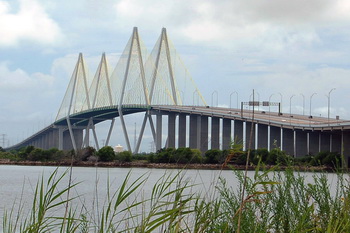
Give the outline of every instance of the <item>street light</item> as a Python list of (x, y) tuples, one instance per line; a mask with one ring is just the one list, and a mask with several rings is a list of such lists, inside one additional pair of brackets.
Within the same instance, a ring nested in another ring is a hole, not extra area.
[(305, 97), (301, 92), (300, 95), (302, 95), (303, 99), (303, 114), (304, 116), (305, 104)]
[(230, 98), (230, 110), (231, 108), (231, 98), (232, 94), (234, 94), (235, 92), (236, 96), (237, 106), (236, 108), (238, 109), (238, 92), (236, 91), (232, 92), (231, 91)]
[(296, 95), (293, 94), (290, 98), (290, 118), (291, 116), (291, 104), (292, 98)]
[(213, 96), (215, 92), (216, 94), (216, 104), (217, 102), (216, 107), (218, 104), (218, 93), (215, 89), (212, 93), (211, 98), (212, 107), (214, 107), (213, 102)]
[(194, 98), (195, 100), (195, 95), (197, 91), (196, 89), (193, 93), (193, 106), (195, 105), (195, 101)]
[(282, 105), (283, 97), (281, 93), (277, 93), (280, 95), (281, 99), (280, 108), (280, 112), (284, 112), (282, 110)]
[(330, 114), (330, 95), (332, 91), (336, 89), (337, 88), (333, 88), (329, 91), (328, 95), (326, 95), (328, 99), (328, 124), (329, 126)]
[(311, 108), (312, 104), (312, 97), (316, 94), (318, 93), (313, 93), (310, 97), (310, 116), (309, 114), (311, 120), (312, 114), (311, 115), (312, 106)]

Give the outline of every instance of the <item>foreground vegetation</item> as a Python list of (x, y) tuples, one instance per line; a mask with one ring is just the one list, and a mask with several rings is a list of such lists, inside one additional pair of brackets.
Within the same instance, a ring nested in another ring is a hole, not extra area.
[(221, 164), (226, 163), (236, 165), (246, 165), (248, 151), (250, 154), (248, 163), (252, 165), (257, 165), (259, 161), (268, 165), (285, 165), (290, 164), (300, 166), (324, 166), (332, 168), (340, 167), (342, 163), (341, 154), (334, 152), (321, 152), (315, 155), (307, 155), (295, 158), (287, 154), (278, 148), (275, 148), (270, 151), (266, 149), (262, 149), (242, 151), (240, 147), (227, 150), (209, 150), (203, 156), (198, 149), (182, 148), (175, 149), (173, 148), (162, 149), (154, 153), (131, 154), (128, 150), (119, 153), (115, 153), (112, 147), (108, 146), (104, 147), (97, 151), (91, 147), (85, 148), (77, 152), (71, 151), (61, 151), (55, 148), (45, 150), (29, 146), (16, 151), (6, 152), (0, 150), (0, 159), (4, 159), (12, 161), (39, 161), (46, 162), (50, 161), (63, 162), (65, 161), (70, 162), (73, 157), (73, 162), (85, 161), (98, 162), (96, 161), (107, 162), (129, 162), (139, 160), (152, 163), (201, 164)]
[(84, 194), (72, 195), (71, 189), (77, 189), (85, 183), (72, 183), (62, 184), (64, 177), (70, 175), (68, 170), (60, 175), (57, 170), (47, 179), (43, 178), (37, 183), (31, 209), (27, 212), (23, 205), (15, 206), (11, 210), (6, 210), (2, 220), (3, 232), (7, 233), (14, 232), (145, 232), (276, 232), (350, 232), (350, 192), (347, 174), (337, 172), (337, 182), (333, 190), (330, 186), (325, 173), (316, 173), (307, 181), (303, 175), (290, 169), (278, 173), (272, 169), (267, 170), (259, 166), (251, 178), (245, 176), (243, 171), (232, 171), (232, 177), (239, 179), (236, 187), (229, 187), (224, 179), (220, 178), (212, 189), (204, 193), (196, 192), (194, 188), (183, 178), (184, 172), (165, 175), (158, 180), (149, 195), (138, 195), (147, 183), (147, 175), (142, 176), (135, 180), (130, 180), (130, 172), (119, 187), (108, 185), (105, 203), (98, 203), (99, 199), (90, 200), (94, 205), (91, 209), (79, 201), (84, 199)]

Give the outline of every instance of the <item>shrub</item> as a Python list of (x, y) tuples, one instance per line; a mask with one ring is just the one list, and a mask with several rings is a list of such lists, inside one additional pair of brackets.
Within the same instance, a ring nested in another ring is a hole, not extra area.
[(132, 153), (129, 151), (122, 151), (124, 152), (120, 152), (116, 154), (116, 158), (121, 162), (131, 162), (132, 160)]
[(175, 150), (174, 148), (168, 148), (166, 149), (162, 149), (157, 152), (155, 158), (155, 162), (162, 163), (173, 163), (174, 161), (173, 155)]
[(99, 150), (98, 151), (96, 155), (98, 156), (100, 161), (107, 162), (112, 161), (116, 159), (115, 153), (112, 147), (110, 146), (106, 146), (104, 147), (103, 147)]
[(0, 151), (0, 159), (8, 159), (12, 161), (17, 161), (21, 159), (15, 154), (9, 153), (11, 152), (6, 152)]
[(33, 149), (31, 152), (30, 152), (28, 156), (28, 160), (33, 161), (45, 161), (47, 160), (47, 156), (42, 149), (38, 148)]

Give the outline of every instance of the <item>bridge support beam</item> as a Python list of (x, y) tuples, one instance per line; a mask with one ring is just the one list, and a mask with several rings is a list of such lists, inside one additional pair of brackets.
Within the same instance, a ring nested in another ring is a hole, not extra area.
[(266, 125), (261, 124), (257, 124), (258, 130), (258, 135), (257, 140), (258, 144), (258, 148), (268, 148), (268, 126)]
[(308, 154), (307, 136), (307, 132), (300, 130), (296, 130), (295, 133), (295, 153), (296, 157), (300, 156), (304, 156)]
[(269, 147), (270, 151), (276, 147), (281, 148), (281, 128), (273, 126), (270, 126), (270, 143)]
[(282, 150), (283, 150), (288, 154), (292, 156), (294, 156), (294, 131), (291, 129), (289, 129), (283, 128), (283, 139)]
[(344, 166), (348, 168), (350, 167), (350, 132), (344, 131), (342, 131), (342, 153), (344, 161)]
[(178, 128), (179, 126), (178, 133), (178, 146), (179, 148), (183, 148), (186, 147), (186, 115), (180, 113), (179, 116), (179, 123)]
[(169, 113), (168, 116), (168, 148), (175, 148), (175, 132), (176, 118), (176, 114), (174, 113)]
[(331, 152), (334, 152), (341, 153), (342, 149), (341, 150), (342, 142), (342, 138), (341, 134), (333, 133), (331, 135)]
[(317, 155), (315, 154), (319, 153), (319, 132), (309, 132), (309, 154)]
[(242, 143), (243, 145), (243, 121), (238, 120), (234, 120), (234, 139), (235, 143)]
[(220, 149), (219, 137), (220, 135), (220, 118), (216, 117), (212, 117), (211, 120), (211, 149)]
[(156, 116), (156, 151), (160, 150), (162, 147), (162, 114), (160, 113), (159, 112)]
[(254, 125), (255, 123), (250, 122), (246, 122), (246, 126), (245, 143), (245, 149), (255, 149), (255, 130)]
[(330, 134), (326, 132), (322, 132), (324, 133), (320, 134), (321, 140), (320, 138), (321, 142), (320, 147), (320, 151), (330, 151)]
[(198, 148), (198, 120), (199, 120), (197, 115), (190, 115), (190, 121), (189, 144), (190, 148), (194, 149)]
[(208, 149), (208, 117), (206, 116), (200, 116), (201, 120), (200, 121), (201, 125), (200, 126), (200, 149), (202, 153), (205, 153)]
[(223, 150), (228, 149), (230, 149), (231, 139), (231, 119), (228, 119), (224, 118), (223, 120), (223, 124), (222, 137), (223, 137), (222, 141), (223, 145), (222, 148)]

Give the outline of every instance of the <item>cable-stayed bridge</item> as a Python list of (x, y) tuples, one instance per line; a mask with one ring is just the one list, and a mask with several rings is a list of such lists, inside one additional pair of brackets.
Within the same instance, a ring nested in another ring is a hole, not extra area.
[[(322, 151), (335, 151), (350, 157), (350, 121), (292, 114), (259, 111), (238, 109), (220, 108), (207, 105), (181, 59), (167, 35), (166, 29), (163, 28), (161, 34), (152, 51), (148, 52), (139, 36), (137, 28), (135, 28), (113, 72), (109, 72), (106, 56), (103, 54), (97, 70), (91, 81), (87, 73), (87, 68), (82, 54), (80, 54), (55, 121), (50, 125), (21, 142), (6, 149), (10, 150), (30, 145), (46, 149), (54, 147), (65, 150), (78, 149), (89, 146), (90, 136), (95, 141), (95, 145), (99, 147), (95, 126), (99, 123), (107, 120), (111, 122), (105, 145), (108, 145), (115, 123), (120, 122), (128, 151), (138, 152), (140, 147), (146, 126), (148, 124), (157, 150), (163, 147), (186, 147), (197, 148), (204, 152), (209, 149), (224, 149), (229, 148), (232, 137), (242, 139), (246, 148), (266, 148), (271, 149), (276, 146), (295, 156), (301, 156)], [(135, 148), (131, 148), (125, 117), (130, 114), (144, 112), (144, 116)], [(162, 145), (163, 119), (167, 115), (167, 134), (166, 143)], [(253, 100), (253, 105), (262, 104)], [(252, 127), (253, 137), (249, 137)]]

